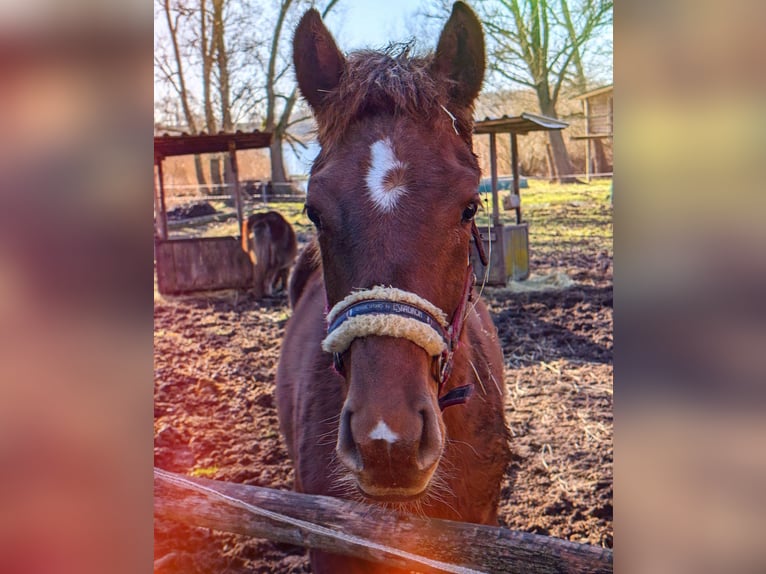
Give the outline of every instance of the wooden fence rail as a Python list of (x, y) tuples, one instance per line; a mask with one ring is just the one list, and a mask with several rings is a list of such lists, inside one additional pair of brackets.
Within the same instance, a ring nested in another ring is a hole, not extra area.
[(155, 516), (198, 526), (319, 549), (428, 573), (449, 573), (466, 574), (489, 573), (548, 574), (559, 573), (605, 574), (614, 572), (612, 550), (549, 537), (495, 527), (403, 515), (377, 507), (331, 498), (184, 476), (154, 468)]

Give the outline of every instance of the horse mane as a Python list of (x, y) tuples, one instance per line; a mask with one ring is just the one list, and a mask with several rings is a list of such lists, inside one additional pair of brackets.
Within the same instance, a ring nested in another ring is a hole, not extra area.
[(316, 237), (315, 235), (300, 253), (294, 267), (290, 277), (288, 289), (288, 298), (290, 307), (294, 310), (307, 284), (313, 275), (321, 269), (322, 264), (321, 259), (321, 255)]
[(413, 42), (391, 44), (382, 51), (362, 50), (350, 53), (347, 57), (345, 69), (336, 88), (325, 93), (321, 107), (315, 111), (317, 121), (319, 141), (323, 148), (330, 147), (341, 140), (351, 124), (366, 116), (381, 114), (403, 115), (415, 119), (419, 122), (429, 122), (440, 116), (449, 121), (445, 108), (457, 118), (456, 126), (461, 136), (470, 144), (473, 125), (473, 107), (455, 108), (450, 104), (449, 91), (453, 82), (432, 72), (433, 53), (423, 56), (411, 56)]

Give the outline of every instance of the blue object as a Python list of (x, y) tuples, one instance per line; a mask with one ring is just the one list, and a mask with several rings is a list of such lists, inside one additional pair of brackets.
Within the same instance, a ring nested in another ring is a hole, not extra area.
[[(498, 177), (497, 186), (498, 191), (505, 190), (511, 190), (513, 187), (513, 177), (509, 176), (504, 177)], [(487, 193), (491, 192), (491, 178), (483, 178), (480, 182), (478, 190), (479, 193)], [(526, 178), (520, 176), (519, 188), (528, 188), (528, 182)]]

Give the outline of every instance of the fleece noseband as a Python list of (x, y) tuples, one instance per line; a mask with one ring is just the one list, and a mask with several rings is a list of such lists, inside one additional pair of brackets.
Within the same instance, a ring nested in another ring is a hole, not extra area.
[(473, 269), (469, 265), (462, 298), (450, 325), (447, 321), (447, 315), (435, 305), (414, 293), (391, 287), (377, 286), (370, 289), (353, 292), (334, 306), (327, 315), (327, 335), (322, 343), (323, 350), (333, 354), (336, 367), (341, 364), (340, 355), (349, 348), (354, 339), (369, 336), (387, 336), (407, 339), (418, 345), (436, 360), (434, 375), (438, 383), (439, 405), (442, 410), (449, 406), (466, 402), (474, 388), (471, 384), (457, 387), (441, 396), (441, 390), (451, 374), (455, 350), (462, 332), (463, 323), (475, 280)]

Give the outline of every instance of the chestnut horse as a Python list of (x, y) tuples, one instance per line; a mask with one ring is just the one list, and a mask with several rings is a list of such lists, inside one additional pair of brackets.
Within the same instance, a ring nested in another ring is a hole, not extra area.
[(242, 225), (242, 248), (249, 256), (253, 264), (253, 287), (256, 297), (271, 295), (278, 285), (283, 289), (287, 289), (287, 281), (290, 268), (295, 260), (297, 252), (297, 242), (295, 233), (289, 222), (275, 210), (269, 212), (252, 214)]
[[(277, 375), (277, 397), (280, 426), (295, 467), (295, 490), (381, 504), (434, 517), (495, 525), (500, 486), (509, 456), (508, 436), (504, 415), (503, 358), (496, 330), (486, 308), (473, 291), (475, 277), (469, 262), (470, 243), (478, 234), (473, 219), (480, 202), (478, 190), (480, 170), (472, 148), (472, 105), (481, 88), (485, 66), (483, 33), (478, 19), (466, 5), (457, 1), (432, 56), (411, 58), (407, 48), (382, 52), (361, 51), (344, 57), (315, 9), (306, 12), (294, 35), (294, 62), (299, 88), (315, 115), (321, 151), (312, 168), (305, 209), (317, 232), (317, 239), (300, 255), (289, 286), (293, 313), (286, 330)], [(352, 558), (310, 551), (314, 573), (392, 572), (391, 568)]]

